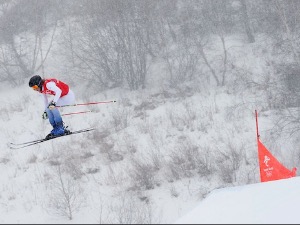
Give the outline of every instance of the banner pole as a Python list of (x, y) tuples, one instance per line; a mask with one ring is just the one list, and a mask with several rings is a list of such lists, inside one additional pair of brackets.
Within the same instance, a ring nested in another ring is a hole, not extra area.
[(263, 174), (261, 170), (262, 170), (261, 164), (260, 151), (260, 146), (259, 148), (260, 144), (259, 139), (258, 124), (258, 115), (257, 110), (255, 110), (256, 126), (256, 130), (257, 144), (258, 152), (257, 150), (258, 157), (259, 171), (260, 177), (260, 181), (261, 183), (263, 179), (262, 176)]
[(257, 140), (259, 140), (259, 136), (258, 125), (258, 115), (257, 110), (255, 110), (256, 124), (256, 130)]

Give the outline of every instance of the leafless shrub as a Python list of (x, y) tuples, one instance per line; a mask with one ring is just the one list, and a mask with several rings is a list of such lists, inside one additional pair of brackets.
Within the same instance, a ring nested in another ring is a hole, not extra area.
[(125, 108), (120, 108), (122, 109), (116, 109), (113, 111), (112, 112), (113, 123), (114, 125), (115, 131), (119, 131), (128, 127), (129, 123), (129, 118), (130, 118), (132, 114), (129, 109)]
[(10, 193), (8, 196), (8, 200), (11, 201), (16, 199), (16, 194), (14, 193)]
[(133, 117), (136, 118), (140, 118), (141, 120), (145, 120), (147, 117), (147, 112), (144, 110), (140, 111), (139, 111), (135, 113)]
[(0, 163), (7, 164), (10, 160), (11, 159), (5, 158), (0, 158)]
[(69, 175), (75, 179), (80, 179), (84, 174), (82, 166), (82, 161), (83, 163), (84, 159), (82, 156), (83, 152), (81, 152), (80, 143), (74, 142), (73, 145), (69, 145), (66, 141), (66, 143), (61, 143), (58, 148), (58, 145), (53, 143), (52, 151), (48, 157), (48, 161), (51, 165), (55, 167), (60, 166), (63, 168), (64, 173), (68, 174)]
[(195, 129), (195, 123), (194, 123), (197, 117), (197, 111), (193, 105), (193, 103), (185, 101), (183, 104), (185, 110), (183, 114), (184, 116), (184, 120), (187, 128), (194, 132)]
[[(20, 104), (20, 102), (18, 101), (12, 101), (8, 103), (2, 102), (1, 101), (2, 106), (3, 106), (0, 111), (0, 118), (5, 122), (9, 120), (11, 115), (11, 112), (23, 112), (25, 109), (25, 105), (27, 104)], [(28, 95), (22, 95), (20, 101), (26, 103), (28, 103)]]
[(121, 154), (117, 152), (110, 152), (109, 151), (108, 156), (111, 162), (113, 162), (122, 161), (124, 158), (125, 157)]
[(173, 185), (172, 185), (170, 189), (170, 192), (172, 196), (177, 198), (178, 196), (179, 198), (179, 193)]
[(220, 162), (220, 166), (219, 171), (220, 171), (221, 179), (226, 183), (230, 184), (234, 182), (233, 174), (232, 173), (233, 171), (231, 165), (228, 163)]
[(111, 215), (110, 219), (110, 223), (117, 224), (152, 224), (159, 223), (160, 219), (159, 220), (159, 216), (154, 216), (155, 212), (152, 205), (147, 201), (141, 201), (137, 199), (135, 195), (133, 195), (126, 193), (122, 193), (124, 194), (121, 194), (117, 202), (117, 203), (112, 204), (109, 208), (109, 212), (110, 211), (109, 215)]
[[(165, 143), (164, 131), (162, 129), (159, 133), (156, 126), (157, 125), (153, 125), (153, 124), (149, 126), (148, 133), (151, 139), (151, 142), (156, 149), (158, 149), (162, 147)], [(156, 123), (163, 125), (163, 119), (159, 118), (155, 119)]]
[(112, 167), (112, 165), (110, 164), (107, 169), (108, 169), (106, 177), (104, 178), (105, 182), (109, 185), (118, 185), (121, 181), (122, 183), (122, 178), (120, 178), (120, 174), (117, 172), (116, 168)]
[(149, 120), (148, 118), (143, 118), (143, 120), (142, 121), (138, 123), (137, 127), (139, 132), (142, 134), (148, 134), (150, 133), (153, 126)]
[(181, 117), (174, 112), (174, 108), (172, 111), (171, 109), (167, 111), (168, 117), (171, 123), (171, 126), (175, 128), (177, 128), (178, 131), (183, 131), (185, 126), (184, 127), (184, 122)]
[(157, 107), (153, 101), (145, 100), (146, 101), (140, 102), (142, 103), (134, 107), (134, 111), (143, 111), (152, 110), (156, 108)]
[(9, 120), (10, 116), (10, 110), (8, 108), (4, 108), (0, 110), (0, 117), (3, 122), (4, 120), (4, 122)]
[(53, 175), (50, 181), (51, 191), (49, 194), (49, 204), (51, 211), (58, 215), (66, 217), (70, 220), (73, 220), (74, 213), (78, 212), (82, 205), (84, 201), (84, 193), (82, 188), (80, 185), (79, 181), (77, 181), (67, 175), (63, 174), (63, 170), (61, 166), (57, 166)]
[[(191, 131), (195, 131), (197, 129), (203, 131), (207, 129), (207, 120), (206, 122), (198, 119), (201, 112), (196, 108), (192, 102), (185, 101), (182, 106), (177, 106), (180, 107), (176, 110), (174, 110), (174, 107), (166, 110), (168, 111), (166, 112), (167, 116), (168, 117), (172, 127), (177, 128), (178, 131), (182, 131), (185, 129), (187, 129)], [(208, 111), (205, 116), (210, 115)], [(210, 118), (209, 122), (210, 121), (214, 118)]]
[(101, 142), (107, 137), (111, 134), (110, 133), (108, 129), (104, 130), (96, 129), (98, 130), (93, 131), (92, 136), (93, 134), (93, 139), (97, 140), (95, 141)]
[(107, 207), (108, 206), (104, 206), (104, 204), (101, 198), (100, 199), (99, 213), (99, 217), (98, 221), (100, 221), (97, 223), (101, 224), (105, 224), (106, 219), (107, 221), (109, 220), (105, 218), (105, 210)]
[(81, 165), (80, 158), (73, 158), (73, 160), (70, 156), (68, 159), (67, 157), (65, 161), (64, 159), (64, 168), (65, 172), (69, 174), (72, 178), (76, 180), (76, 179), (80, 179), (84, 174), (83, 170), (82, 172), (82, 167)]
[(121, 141), (119, 140), (110, 139), (106, 141), (108, 142), (104, 142), (100, 144), (100, 151), (106, 154), (108, 158), (111, 162), (115, 162), (120, 161), (124, 159), (124, 152), (121, 146), (118, 146), (118, 143)]
[(90, 152), (85, 152), (81, 157), (81, 158), (86, 159), (87, 159), (94, 156), (94, 154)]
[(159, 147), (153, 147), (155, 148), (150, 148), (149, 153), (148, 152), (149, 157), (151, 160), (153, 167), (154, 165), (155, 170), (159, 170), (164, 167), (163, 166), (165, 161), (163, 153), (161, 152), (161, 148)]
[(88, 174), (94, 174), (99, 172), (101, 170), (98, 168), (88, 168), (86, 172)]
[(154, 189), (156, 183), (155, 176), (156, 170), (155, 166), (151, 164), (148, 160), (145, 162), (140, 161), (142, 160), (133, 160), (132, 163), (132, 168), (130, 171), (130, 177), (132, 177), (132, 180), (134, 184), (134, 187), (138, 189), (143, 189), (145, 188), (147, 190)]
[(126, 153), (128, 153), (132, 154), (136, 152), (137, 152), (137, 147), (135, 145), (134, 138), (130, 135), (127, 133), (125, 133), (122, 140), (123, 140), (124, 144), (123, 148), (124, 148)]
[(112, 143), (104, 142), (100, 142), (99, 145), (99, 151), (103, 153), (108, 153), (114, 148), (114, 144)]
[(37, 156), (34, 154), (32, 155), (31, 156), (28, 160), (28, 163), (35, 163), (37, 160)]
[(171, 177), (173, 177), (176, 181), (183, 178), (192, 177), (196, 175), (205, 176), (209, 176), (212, 172), (212, 167), (209, 156), (209, 149), (204, 149), (204, 153), (200, 151), (199, 147), (192, 144), (188, 139), (183, 142), (179, 143), (175, 151), (172, 152), (170, 156), (171, 159), (168, 164), (169, 169), (171, 173)]
[(52, 166), (57, 166), (61, 165), (61, 162), (58, 160), (52, 159), (54, 160), (49, 160), (48, 163)]
[(209, 124), (210, 126), (209, 122), (211, 121), (203, 120), (201, 120), (197, 122), (197, 130), (204, 133), (208, 133), (208, 128), (210, 127)]
[[(146, 154), (148, 155), (151, 160), (153, 165), (155, 166), (156, 170), (158, 170), (163, 167), (161, 165), (164, 159), (164, 155), (162, 154), (161, 149), (163, 146), (165, 141), (164, 136), (161, 132), (157, 132), (156, 126), (152, 124), (147, 120), (145, 121), (140, 123), (139, 130), (139, 131), (144, 134), (148, 134), (150, 137), (150, 139), (149, 144), (150, 142), (153, 146), (150, 147)], [(154, 121), (158, 123), (158, 119)]]
[(171, 153), (170, 157), (171, 159), (168, 165), (170, 169), (172, 176), (173, 177), (177, 180), (181, 179), (182, 178), (191, 177), (194, 175), (194, 171), (196, 168), (196, 158), (200, 156), (198, 156), (198, 150), (196, 146), (196, 148), (187, 143), (183, 143), (179, 145), (179, 146), (176, 150)]
[(225, 118), (227, 122), (228, 122), (245, 117), (245, 114), (248, 113), (249, 113), (249, 109), (246, 106), (246, 104), (248, 105), (249, 103), (239, 103), (232, 106), (226, 108), (226, 113)]
[(209, 177), (214, 171), (213, 159), (212, 154), (213, 149), (210, 148), (212, 147), (206, 146), (205, 148), (205, 146), (198, 150), (202, 152), (199, 152), (200, 156), (197, 163), (198, 167), (198, 174), (201, 176)]
[(220, 150), (218, 151), (219, 155), (217, 160), (218, 166), (219, 164), (218, 169), (224, 182), (228, 183), (232, 183), (236, 181), (237, 179), (237, 172), (245, 158), (244, 148), (245, 150), (245, 148), (243, 144), (241, 146), (237, 146), (233, 144), (233, 143), (229, 141), (226, 147), (226, 151), (222, 151)]

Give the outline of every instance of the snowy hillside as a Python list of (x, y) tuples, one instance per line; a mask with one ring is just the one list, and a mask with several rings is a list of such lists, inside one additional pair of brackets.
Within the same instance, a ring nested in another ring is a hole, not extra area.
[[(217, 87), (213, 84), (198, 82), (186, 82), (176, 89), (168, 88), (162, 84), (145, 90), (131, 91), (119, 88), (92, 95), (87, 86), (75, 85), (71, 87), (77, 94), (77, 103), (95, 101), (116, 100), (116, 103), (85, 107), (64, 108), (61, 113), (89, 110), (94, 111), (86, 114), (63, 117), (64, 121), (71, 130), (94, 127), (97, 131), (60, 138), (23, 149), (12, 150), (8, 147), (10, 142), (16, 143), (43, 138), (51, 129), (49, 123), (41, 118), (43, 110), (42, 101), (28, 86), (28, 81), (24, 80), (22, 85), (18, 87), (2, 84), (0, 91), (0, 126), (3, 130), (0, 134), (0, 190), (0, 223), (168, 223), (172, 223), (192, 209), (203, 200), (204, 208), (206, 197), (224, 199), (223, 206), (229, 202), (224, 197), (235, 199), (229, 193), (237, 194), (242, 190), (249, 190), (240, 186), (249, 185), (257, 192), (257, 187), (250, 184), (259, 182), (254, 112), (255, 108), (260, 112), (261, 134), (265, 144), (271, 144), (267, 136), (273, 124), (272, 114), (267, 111), (261, 112), (266, 97), (261, 90), (253, 88), (246, 89), (239, 81), (223, 87)], [(237, 38), (231, 36), (228, 40), (229, 51), (236, 67), (249, 70), (254, 82), (263, 82), (263, 74), (269, 73), (271, 69), (265, 62), (269, 59), (270, 55), (265, 46), (258, 41), (254, 44), (244, 44)], [(216, 189), (236, 186), (223, 194), (209, 194)], [(238, 70), (228, 71), (230, 81), (235, 76), (242, 77)], [(151, 68), (157, 79), (163, 70)], [(278, 159), (285, 162), (290, 162), (283, 153)], [(274, 143), (280, 150), (280, 140)], [(268, 187), (269, 183), (261, 186)], [(211, 56), (215, 53), (212, 49)]]
[(205, 200), (200, 203), (192, 210), (178, 220), (177, 219), (176, 224), (299, 224), (300, 220), (298, 214), (298, 210), (300, 206), (300, 193), (299, 195), (300, 177), (285, 179), (263, 183), (215, 190), (210, 194), (209, 194)]

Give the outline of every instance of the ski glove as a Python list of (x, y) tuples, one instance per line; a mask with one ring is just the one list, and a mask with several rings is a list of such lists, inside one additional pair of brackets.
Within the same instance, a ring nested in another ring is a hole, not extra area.
[(44, 120), (48, 119), (48, 116), (46, 111), (44, 111), (42, 115), (42, 117)]
[(52, 110), (56, 107), (56, 103), (53, 101), (51, 101), (51, 102), (48, 106), (49, 109)]

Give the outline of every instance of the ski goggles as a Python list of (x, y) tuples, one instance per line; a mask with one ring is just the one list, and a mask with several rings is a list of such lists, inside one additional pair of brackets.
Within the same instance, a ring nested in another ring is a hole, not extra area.
[(38, 85), (35, 85), (31, 87), (33, 90), (38, 91), (39, 88)]

